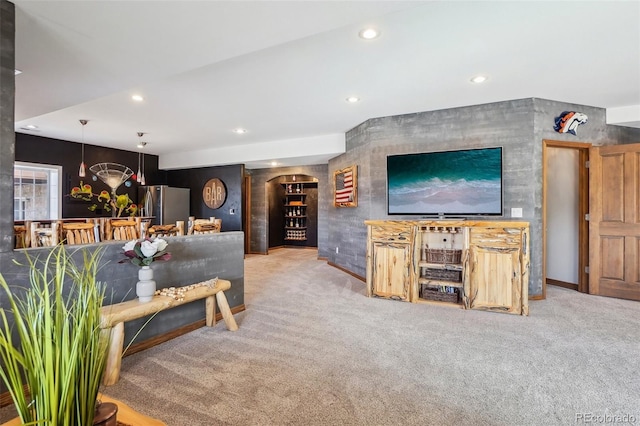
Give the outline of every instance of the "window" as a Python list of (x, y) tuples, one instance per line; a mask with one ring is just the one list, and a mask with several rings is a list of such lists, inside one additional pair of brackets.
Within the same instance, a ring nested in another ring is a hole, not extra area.
[(61, 215), (61, 176), (62, 166), (15, 162), (14, 169), (14, 220), (49, 220), (59, 219)]

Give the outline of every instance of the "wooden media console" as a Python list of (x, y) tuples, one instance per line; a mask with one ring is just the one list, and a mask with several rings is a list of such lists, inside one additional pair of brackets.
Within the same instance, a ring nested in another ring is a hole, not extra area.
[(528, 315), (529, 249), (529, 226), (528, 222), (503, 221), (443, 220), (400, 221), (384, 220), (368, 220), (367, 267), (367, 295), (419, 303), (443, 303), (468, 309), (475, 309), (524, 315)]

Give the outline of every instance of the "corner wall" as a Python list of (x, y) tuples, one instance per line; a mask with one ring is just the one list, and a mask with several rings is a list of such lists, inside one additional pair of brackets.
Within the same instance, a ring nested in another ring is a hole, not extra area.
[[(522, 219), (531, 222), (531, 267), (529, 295), (542, 295), (542, 139), (593, 143), (599, 145), (630, 142), (634, 136), (640, 142), (640, 130), (618, 130), (606, 125), (605, 109), (531, 98), (489, 104), (371, 119), (347, 132), (347, 153), (329, 161), (329, 177), (336, 170), (354, 164), (358, 166), (358, 207), (351, 209), (330, 207), (328, 212), (329, 234), (329, 261), (362, 277), (366, 276), (366, 228), (363, 222), (367, 219), (416, 219), (420, 216), (388, 215), (386, 203), (386, 159), (387, 155), (499, 146), (503, 146), (503, 218), (510, 218), (511, 207), (522, 207), (524, 215)], [(577, 129), (577, 136), (557, 133), (553, 129), (555, 117), (568, 110), (586, 113), (590, 121)], [(334, 253), (337, 246), (340, 253)]]

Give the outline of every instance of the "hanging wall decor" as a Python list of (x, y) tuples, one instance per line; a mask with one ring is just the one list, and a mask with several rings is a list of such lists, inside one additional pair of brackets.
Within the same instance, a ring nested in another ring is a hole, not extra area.
[(203, 188), (202, 194), (204, 203), (208, 207), (212, 209), (217, 209), (221, 207), (225, 202), (227, 196), (226, 187), (223, 181), (217, 178), (214, 178), (207, 181)]
[(357, 166), (353, 165), (334, 172), (334, 207), (357, 207)]
[(578, 126), (587, 122), (588, 118), (586, 114), (573, 111), (564, 111), (559, 116), (555, 118), (555, 122), (554, 131), (561, 133), (570, 133), (576, 136), (576, 130)]

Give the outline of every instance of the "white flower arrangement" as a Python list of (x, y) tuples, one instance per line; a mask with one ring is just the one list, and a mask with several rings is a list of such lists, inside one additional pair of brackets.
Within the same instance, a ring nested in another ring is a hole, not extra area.
[(127, 258), (120, 261), (119, 264), (128, 261), (138, 266), (149, 266), (152, 262), (161, 260), (165, 261), (171, 259), (171, 254), (166, 251), (168, 245), (167, 241), (161, 238), (157, 238), (151, 239), (147, 238), (142, 240), (132, 240), (126, 243), (123, 247), (124, 254)]

